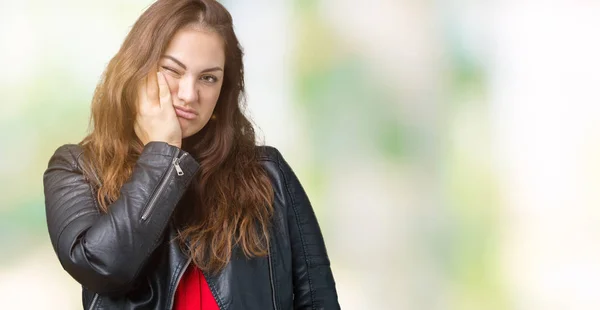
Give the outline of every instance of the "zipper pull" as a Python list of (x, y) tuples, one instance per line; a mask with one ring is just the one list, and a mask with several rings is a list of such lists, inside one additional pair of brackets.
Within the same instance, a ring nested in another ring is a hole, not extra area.
[(179, 164), (180, 162), (180, 158), (174, 158), (173, 160), (173, 164), (177, 172), (177, 175), (180, 176), (184, 175), (184, 173), (182, 169)]

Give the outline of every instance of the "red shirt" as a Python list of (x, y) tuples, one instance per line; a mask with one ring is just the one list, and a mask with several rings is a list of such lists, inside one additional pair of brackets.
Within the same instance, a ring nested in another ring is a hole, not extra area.
[(207, 282), (202, 272), (192, 263), (188, 267), (181, 279), (175, 294), (174, 305), (173, 310), (220, 310), (211, 292)]

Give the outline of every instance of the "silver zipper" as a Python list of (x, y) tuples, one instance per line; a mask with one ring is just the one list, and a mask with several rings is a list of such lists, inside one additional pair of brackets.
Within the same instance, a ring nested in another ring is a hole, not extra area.
[(268, 254), (269, 272), (270, 282), (272, 293), (272, 299), (274, 310), (277, 310), (276, 298), (275, 293), (275, 289), (273, 279), (273, 274), (271, 257), (270, 246), (268, 248)]
[(149, 216), (153, 208), (169, 180), (173, 171), (176, 170), (179, 176), (183, 175), (183, 171), (179, 165), (180, 161), (189, 153), (185, 153), (179, 158), (177, 157), (180, 151), (179, 148), (172, 162), (172, 165), (169, 169), (166, 176), (162, 181), (158, 189), (154, 194), (151, 199), (149, 203), (146, 207), (142, 215), (141, 219), (146, 220)]
[(191, 260), (191, 256), (187, 261), (185, 265), (182, 270), (177, 277), (175, 288), (175, 290), (171, 296), (169, 304), (167, 309), (171, 310), (173, 306), (173, 302), (176, 294), (176, 291), (178, 287), (182, 277), (186, 271), (192, 259)]
[(183, 176), (184, 174), (183, 170), (182, 169), (179, 164), (180, 164), (181, 158), (182, 158), (187, 154), (185, 154), (180, 158), (175, 157), (173, 160), (173, 164), (177, 172), (178, 176)]
[(91, 310), (93, 310), (99, 297), (100, 296), (96, 293), (95, 293), (89, 308)]

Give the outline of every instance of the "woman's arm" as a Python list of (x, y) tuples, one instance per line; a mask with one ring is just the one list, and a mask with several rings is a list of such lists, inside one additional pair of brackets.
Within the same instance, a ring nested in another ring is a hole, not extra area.
[[(175, 207), (199, 168), (199, 164), (187, 153), (176, 147), (163, 142), (150, 142), (145, 147), (135, 166), (131, 177), (121, 188), (119, 198), (111, 204), (106, 214), (100, 214), (96, 198), (89, 182), (84, 178), (77, 160), (82, 151), (77, 145), (65, 145), (58, 148), (50, 160), (43, 177), (47, 223), (52, 245), (64, 269), (77, 281), (90, 290), (100, 294), (114, 295), (126, 292), (131, 286), (146, 261), (159, 244), (162, 234)], [(177, 173), (180, 167), (183, 174)]]
[(277, 159), (286, 199), (288, 219), (288, 223), (292, 253), (294, 296), (294, 309), (309, 309), (313, 310), (320, 309), (327, 310), (340, 308), (334, 280), (323, 237), (312, 206), (302, 186), (294, 172), (278, 151), (276, 151)]

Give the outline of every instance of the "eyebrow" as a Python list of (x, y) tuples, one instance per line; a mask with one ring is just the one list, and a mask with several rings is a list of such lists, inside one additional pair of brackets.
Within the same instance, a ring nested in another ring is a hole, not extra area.
[[(187, 67), (180, 61), (174, 57), (169, 55), (164, 55), (161, 57), (169, 59), (176, 63), (180, 66), (185, 70), (187, 70)], [(221, 67), (217, 66), (216, 67), (208, 68), (200, 72), (203, 73), (215, 71), (223, 71), (223, 69)]]

